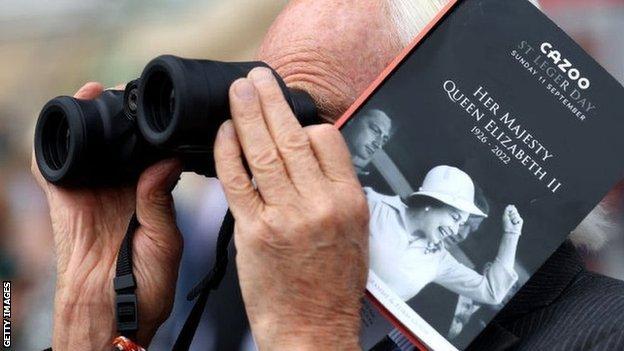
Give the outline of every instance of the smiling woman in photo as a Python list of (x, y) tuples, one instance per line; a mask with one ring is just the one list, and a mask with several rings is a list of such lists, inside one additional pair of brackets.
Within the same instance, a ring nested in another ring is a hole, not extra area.
[(379, 194), (369, 188), (365, 188), (371, 213), (370, 230), (370, 267), (402, 300), (407, 301), (418, 294), (429, 283), (437, 283), (458, 294), (484, 304), (499, 304), (517, 280), (514, 264), (518, 239), (521, 234), (523, 221), (515, 207), (511, 205), (506, 207), (503, 216), (503, 235), (501, 239), (498, 253), (489, 270), (482, 275), (460, 263), (445, 249), (444, 240), (457, 235), (470, 216), (484, 217), (488, 216), (474, 204), (475, 187), (472, 179), (464, 172), (456, 168), (447, 166), (437, 166), (428, 172), (419, 190), (403, 200), (397, 196), (387, 196)]

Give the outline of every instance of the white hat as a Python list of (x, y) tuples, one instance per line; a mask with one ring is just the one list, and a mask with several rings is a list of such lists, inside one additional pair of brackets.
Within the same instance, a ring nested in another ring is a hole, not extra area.
[(457, 168), (443, 165), (435, 167), (428, 172), (421, 186), (418, 191), (410, 195), (410, 197), (417, 196), (427, 196), (433, 198), (458, 209), (478, 216), (487, 217), (487, 215), (476, 206), (474, 202), (474, 198), (475, 190), (473, 182), (469, 175)]

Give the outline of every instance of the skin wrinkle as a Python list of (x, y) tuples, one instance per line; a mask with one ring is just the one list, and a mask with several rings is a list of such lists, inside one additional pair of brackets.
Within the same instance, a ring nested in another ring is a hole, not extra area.
[[(84, 236), (78, 236), (75, 240), (74, 247), (71, 251), (72, 254), (68, 263), (67, 267), (80, 267), (84, 268), (89, 262), (90, 253), (92, 252), (91, 249), (97, 245), (97, 239), (90, 235), (86, 235)], [(81, 225), (80, 221), (82, 218), (82, 216), (79, 216), (79, 220), (77, 228), (88, 228)], [(85, 257), (84, 253), (88, 253)], [(76, 277), (72, 277), (72, 279), (76, 279)], [(102, 250), (97, 250), (98, 253)]]
[[(256, 250), (267, 244), (264, 239), (252, 236), (258, 230), (264, 230), (288, 244), (283, 225), (274, 229), (278, 233), (272, 233), (258, 222), (257, 214), (265, 211), (268, 205), (262, 202), (259, 194), (244, 201), (234, 215), (246, 214), (237, 220), (235, 242), (240, 250), (236, 258), (242, 283), (247, 283), (246, 307), (257, 328), (253, 328), (255, 340), (273, 346), (291, 346), (284, 349), (303, 349), (302, 343), (317, 346), (310, 349), (357, 349), (357, 329), (360, 325), (359, 306), (350, 287), (362, 294), (366, 276), (365, 265), (344, 265), (345, 261), (368, 262), (368, 255), (359, 255), (367, 250), (367, 221), (361, 222), (369, 215), (361, 190), (342, 186), (351, 174), (325, 171), (334, 186), (333, 193), (346, 201), (334, 205), (334, 214), (347, 207), (353, 211), (341, 217), (331, 233), (320, 231), (310, 233), (310, 237), (327, 240), (344, 236), (348, 238), (334, 248), (343, 249), (333, 254), (318, 247), (309, 251), (318, 253), (323, 270), (308, 273), (321, 290), (317, 296), (337, 296), (339, 310), (308, 311), (316, 303), (333, 303), (325, 298), (315, 299), (316, 289), (291, 296), (281, 296), (280, 291), (291, 289), (291, 278), (303, 279), (292, 256), (301, 255), (301, 244), (311, 246), (302, 240), (283, 250)], [(333, 120), (338, 117), (398, 53), (403, 47), (396, 42), (396, 31), (387, 13), (386, 0), (292, 0), (273, 26), (259, 55), (281, 61), (280, 70), (293, 72), (284, 74), (288, 85), (306, 89), (321, 106), (323, 117)], [(86, 344), (89, 340), (85, 334), (101, 331), (92, 338), (104, 337), (103, 345), (108, 345), (114, 324), (105, 316), (113, 314), (110, 280), (115, 262), (103, 256), (101, 267), (86, 275), (86, 288), (66, 281), (69, 295), (57, 290), (69, 302), (72, 296), (80, 296), (71, 303), (78, 304), (100, 298), (100, 304), (82, 305), (73, 310), (65, 310), (65, 316), (86, 328), (74, 332), (54, 333), (54, 347), (60, 349), (68, 345), (73, 349), (95, 349)], [(53, 214), (55, 236), (65, 237), (55, 241), (62, 256), (77, 248), (75, 233), (66, 229), (78, 230), (78, 234), (96, 235), (95, 230), (125, 229), (126, 222), (117, 224), (88, 222), (89, 218), (109, 217), (110, 221), (119, 220), (119, 212), (104, 208), (102, 198), (124, 210), (124, 216), (132, 210), (123, 204), (134, 204), (134, 194), (114, 191), (112, 197), (97, 197), (101, 192), (62, 192), (54, 202), (49, 200), (51, 209), (63, 209)], [(159, 249), (140, 228), (136, 237), (145, 236), (134, 249), (141, 258), (136, 260), (138, 291), (141, 310), (156, 321), (163, 313), (163, 305), (170, 305), (173, 299), (172, 290), (160, 288), (174, 286), (180, 257), (166, 257), (170, 264), (163, 269), (153, 262), (163, 262), (160, 257), (171, 254)], [(147, 323), (142, 318), (138, 341), (147, 345), (159, 323)], [(294, 210), (283, 215), (285, 222), (318, 220), (302, 212)], [(91, 230), (76, 229), (72, 212), (91, 211), (92, 215), (82, 219)], [(111, 236), (93, 239), (90, 255), (106, 254), (98, 244), (117, 240)], [(299, 41), (302, 47), (285, 59), (275, 54)], [(162, 218), (141, 218), (161, 225), (164, 219), (172, 220), (166, 210)], [(332, 192), (321, 192), (309, 202), (323, 202)], [(93, 89), (82, 88), (83, 98), (95, 97)], [(329, 138), (318, 139), (336, 146), (339, 140)], [(335, 277), (325, 269), (332, 266), (338, 266)], [(94, 278), (98, 272), (105, 276), (106, 283)], [(340, 162), (325, 160), (324, 165), (337, 166)], [(168, 227), (159, 228), (166, 234), (176, 234)], [(356, 231), (361, 233), (361, 243), (352, 237)], [(303, 264), (312, 268), (314, 262), (309, 257)], [(100, 316), (102, 320), (83, 318), (90, 314)], [(165, 243), (168, 236), (152, 237)], [(324, 154), (336, 155), (339, 147)], [(319, 33), (317, 40), (310, 38), (310, 33)], [(337, 313), (349, 318), (330, 318)], [(79, 206), (67, 206), (71, 202), (78, 202)], [(315, 63), (313, 58), (318, 56), (321, 62)], [(353, 206), (360, 200), (364, 206)], [(303, 315), (297, 312), (301, 303)], [(176, 245), (177, 236), (169, 245)], [(291, 317), (284, 323), (283, 315)], [(81, 266), (71, 267), (68, 273)], [(236, 168), (242, 169), (238, 159)], [(307, 53), (312, 58), (300, 56)], [(157, 206), (153, 211), (163, 211)], [(353, 231), (343, 231), (348, 226)], [(343, 160), (349, 157), (345, 151)]]
[[(106, 281), (112, 281), (114, 273), (116, 250), (111, 250), (112, 247), (117, 247), (122, 237), (118, 237), (111, 235), (102, 235), (98, 236), (86, 235), (80, 235), (75, 238), (74, 247), (72, 258), (70, 258), (69, 267), (81, 267), (80, 274), (70, 278), (76, 282), (80, 282), (75, 286), (91, 286), (90, 282), (97, 280), (97, 277), (106, 276), (110, 278)], [(105, 234), (115, 232), (124, 231), (124, 228), (118, 227), (109, 223), (97, 221), (93, 218), (80, 215), (72, 219), (72, 224), (77, 228), (90, 228), (89, 223), (92, 223), (98, 232)], [(103, 285), (101, 291), (87, 293), (83, 296), (106, 296), (110, 287), (109, 284), (93, 284), (93, 286)], [(155, 246), (146, 245), (149, 250), (157, 250), (162, 247), (162, 243), (147, 236), (143, 237), (139, 236), (136, 240), (146, 240), (155, 243)], [(156, 321), (162, 321), (168, 313), (166, 309), (162, 309), (158, 314), (154, 316)], [(137, 278), (142, 279), (147, 282), (150, 277), (145, 275), (142, 271), (136, 271)], [(106, 267), (111, 267), (109, 271), (102, 274), (102, 264)], [(98, 301), (85, 301), (85, 304), (100, 302)], [(100, 203), (106, 199), (101, 198), (95, 200)], [(174, 271), (167, 274), (175, 275)], [(141, 261), (140, 256), (136, 263)], [(86, 252), (86, 256), (80, 256)], [(150, 285), (155, 286), (156, 282)], [(151, 321), (147, 324), (155, 322)]]
[[(275, 21), (258, 53), (257, 57), (275, 68), (289, 86), (306, 90), (314, 99), (320, 110), (321, 117), (332, 122), (336, 120), (370, 84), (402, 48), (398, 43), (396, 30), (392, 24), (385, 1), (360, 1), (296, 0), (291, 2)], [(303, 16), (309, 21), (296, 21)], [(310, 17), (310, 12), (316, 15)], [(316, 33), (311, 38), (310, 33)]]
[[(86, 235), (79, 235), (76, 239), (78, 250), (74, 250), (74, 252), (95, 252), (92, 247), (98, 247), (97, 252), (105, 252), (109, 256), (115, 257), (116, 253), (113, 248), (119, 243), (118, 240), (111, 240), (115, 238), (110, 235), (100, 235), (96, 236)], [(107, 230), (118, 232), (122, 228), (114, 227), (110, 227), (110, 223), (97, 221), (93, 218), (86, 218), (82, 215), (78, 216), (79, 221), (76, 226), (76, 228), (89, 228), (93, 226), (89, 223), (94, 223), (95, 227), (95, 232), (100, 233), (108, 233)], [(88, 242), (83, 241), (88, 239), (92, 239)]]
[(300, 73), (287, 76), (285, 81), (288, 86), (311, 92), (310, 94), (315, 102), (319, 109), (321, 118), (328, 122), (335, 122), (335, 116), (339, 115), (347, 108), (348, 104), (346, 101), (338, 103), (330, 96), (343, 96), (348, 101), (354, 100), (356, 98), (341, 93), (338, 87), (332, 85), (326, 80), (324, 80), (313, 74)]
[[(171, 201), (158, 198), (154, 204), (154, 195), (169, 191), (169, 182), (179, 178), (180, 169), (170, 162), (163, 161), (147, 169), (139, 187), (143, 189), (137, 199), (135, 187), (65, 189), (48, 184), (39, 171), (33, 155), (31, 166), (33, 175), (46, 194), (54, 235), (54, 247), (57, 257), (57, 275), (54, 324), (64, 328), (54, 328), (52, 339), (54, 349), (90, 349), (107, 350), (110, 346), (110, 341), (114, 333), (114, 292), (112, 288), (117, 251), (136, 203), (142, 213), (141, 226), (135, 235), (135, 275), (139, 288), (137, 293), (141, 310), (137, 340), (147, 346), (159, 324), (169, 313), (174, 291), (169, 288), (175, 284), (181, 249), (181, 236), (172, 222), (174, 208), (169, 208)], [(90, 99), (97, 97), (102, 91), (100, 84), (88, 84), (82, 91), (80, 97)], [(75, 328), (67, 328), (73, 324)], [(150, 182), (146, 178), (155, 180)]]
[[(85, 314), (106, 315), (114, 311), (103, 311), (101, 306), (89, 301), (79, 301), (63, 298), (61, 306), (62, 306), (60, 313), (56, 318), (60, 319), (61, 323), (55, 323), (55, 325), (71, 325), (75, 323), (75, 320), (80, 319), (80, 316)], [(113, 330), (114, 326), (111, 319), (109, 327), (110, 330), (105, 330), (97, 323), (91, 323), (90, 321), (86, 321), (88, 324), (85, 332), (88, 339), (85, 340), (85, 335), (79, 335), (83, 332), (79, 330), (74, 333), (70, 330), (67, 339), (71, 339), (73, 334), (74, 336), (73, 337), (79, 340), (84, 340), (85, 345), (88, 340), (104, 340), (108, 339), (108, 334)], [(98, 292), (91, 292), (87, 291), (83, 296), (93, 296)], [(75, 292), (71, 294), (75, 297)]]
[[(71, 278), (73, 281), (83, 283), (81, 284), (76, 284), (77, 287), (88, 286), (85, 282), (92, 281), (96, 281), (99, 276), (98, 269), (100, 261), (97, 257), (92, 257), (95, 255), (93, 253), (89, 253), (83, 260), (78, 259), (81, 263), (75, 267), (81, 267), (81, 269), (71, 272), (72, 274)], [(101, 296), (99, 295), (94, 295), (88, 294), (87, 296)]]
[(332, 83), (332, 79), (322, 79), (323, 73), (318, 70), (314, 70), (309, 67), (307, 69), (295, 70), (291, 73), (282, 73), (283, 69), (277, 71), (286, 78), (284, 80), (287, 86), (309, 92), (312, 98), (319, 109), (321, 118), (329, 122), (333, 122), (335, 117), (347, 108), (348, 102), (356, 98), (352, 95), (350, 96), (342, 92), (346, 90), (337, 83)]
[(309, 39), (301, 39), (299, 43), (293, 43), (286, 51), (281, 51), (272, 57), (265, 58), (273, 63), (273, 67), (285, 77), (285, 79), (290, 79), (294, 84), (297, 80), (292, 77), (299, 75), (304, 77), (309, 76), (316, 78), (326, 77), (326, 79), (319, 80), (319, 84), (324, 84), (326, 89), (338, 94), (348, 89), (346, 88), (355, 84), (354, 80), (344, 74), (340, 74), (341, 71), (340, 66), (332, 57), (315, 48), (314, 40)]
[[(96, 300), (92, 301), (88, 300), (88, 298), (95, 296), (102, 296), (103, 290), (106, 290), (107, 285), (97, 284), (72, 284), (55, 297), (62, 302), (62, 306), (63, 318), (71, 318), (76, 316), (73, 312), (73, 307), (77, 306), (81, 308), (90, 308), (98, 305), (100, 301)], [(107, 276), (112, 279), (112, 275), (103, 275), (96, 269), (91, 268), (78, 277), (80, 281), (84, 282), (103, 279), (101, 278)], [(77, 296), (73, 290), (87, 288), (82, 295), (83, 299), (76, 300), (67, 298), (67, 296)], [(90, 288), (95, 288), (100, 291), (90, 291)], [(87, 301), (83, 298), (87, 297)]]
[[(312, 271), (320, 268), (321, 272), (335, 267), (328, 267), (325, 262), (321, 262), (319, 267), (315, 266), (319, 263), (315, 262), (319, 254), (311, 251), (300, 253), (303, 259), (300, 266), (297, 267), (296, 271), (304, 272), (308, 271), (308, 274), (302, 274), (303, 278), (296, 278), (296, 283), (289, 286), (292, 290), (287, 293), (293, 296), (305, 296), (307, 291), (313, 287), (322, 285), (324, 277), (315, 275)], [(344, 309), (343, 302), (335, 303), (337, 297), (339, 301), (344, 296), (344, 292), (333, 292), (329, 291), (326, 297), (310, 301), (311, 312), (330, 309), (331, 313), (338, 313), (338, 315), (345, 313), (350, 314), (355, 309), (351, 308)], [(343, 278), (346, 282), (353, 280), (353, 277), (348, 276), (344, 270), (333, 270), (347, 275)], [(315, 277), (315, 280), (307, 280), (311, 276)]]

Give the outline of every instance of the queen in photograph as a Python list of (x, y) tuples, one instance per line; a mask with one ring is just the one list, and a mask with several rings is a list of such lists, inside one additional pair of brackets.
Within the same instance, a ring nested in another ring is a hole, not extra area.
[(484, 304), (498, 304), (504, 299), (518, 278), (514, 268), (517, 244), (521, 234), (523, 221), (515, 206), (509, 205), (504, 209), (499, 249), (488, 270), (481, 274), (458, 262), (446, 249), (444, 245), (445, 238), (457, 236), (461, 228), (470, 217), (488, 217), (475, 203), (475, 186), (470, 176), (458, 168), (443, 165), (435, 167), (428, 172), (419, 190), (402, 200), (399, 196), (388, 196), (380, 194), (369, 188), (365, 188), (371, 216), (370, 223), (370, 269), (404, 301), (408, 301), (419, 293), (428, 283), (436, 283), (457, 294)]

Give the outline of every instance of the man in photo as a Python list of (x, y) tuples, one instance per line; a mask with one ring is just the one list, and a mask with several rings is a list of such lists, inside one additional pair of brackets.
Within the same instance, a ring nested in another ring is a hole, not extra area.
[(389, 141), (392, 126), (392, 122), (386, 113), (378, 109), (372, 109), (363, 112), (358, 117), (354, 119), (344, 128), (343, 133), (352, 157), (352, 162), (358, 174), (358, 175), (367, 175), (366, 167), (370, 164), (375, 153), (382, 148)]

